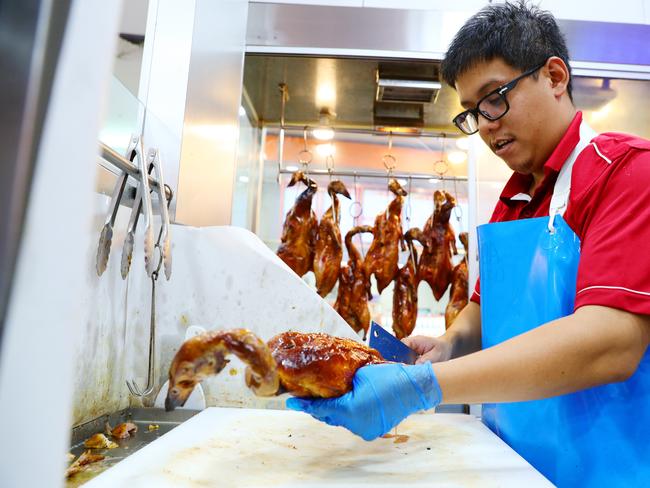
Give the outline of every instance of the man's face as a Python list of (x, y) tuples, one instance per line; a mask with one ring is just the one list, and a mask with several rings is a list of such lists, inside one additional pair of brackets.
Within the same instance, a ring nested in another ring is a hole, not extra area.
[[(535, 76), (527, 76), (519, 81), (515, 87), (505, 95), (510, 107), (507, 113), (501, 118), (495, 121), (491, 121), (479, 115), (478, 119), (480, 136), (492, 151), (506, 163), (512, 170), (525, 174), (542, 172), (544, 164), (557, 143), (554, 134), (553, 115), (556, 103), (551, 86), (542, 68)], [(487, 94), (522, 74), (521, 71), (508, 65), (500, 57), (490, 61), (480, 63), (463, 73), (456, 81), (456, 87), (462, 106), (466, 109), (475, 108), (478, 101)]]

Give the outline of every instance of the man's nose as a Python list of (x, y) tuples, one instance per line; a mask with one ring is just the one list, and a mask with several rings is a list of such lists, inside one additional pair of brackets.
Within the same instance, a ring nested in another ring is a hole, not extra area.
[(501, 119), (495, 120), (491, 120), (479, 115), (478, 121), (478, 125), (479, 133), (483, 134), (487, 134), (492, 132), (499, 128), (501, 123)]

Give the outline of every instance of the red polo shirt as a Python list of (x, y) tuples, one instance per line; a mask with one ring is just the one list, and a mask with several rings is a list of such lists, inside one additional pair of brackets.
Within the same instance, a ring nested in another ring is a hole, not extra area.
[[(650, 141), (627, 134), (605, 133), (596, 137), (579, 155), (572, 170), (570, 198), (564, 218), (581, 240), (581, 256), (578, 270), (575, 309), (585, 305), (601, 305), (641, 314), (650, 314), (650, 253), (646, 248), (650, 243)], [(533, 175), (513, 174), (506, 184), (489, 222), (500, 222), (548, 215), (554, 185), (561, 167), (578, 142), (582, 114), (578, 112), (561, 140), (545, 164), (543, 180), (531, 199), (527, 194)], [(480, 303), (480, 287), (478, 282), (471, 300)]]

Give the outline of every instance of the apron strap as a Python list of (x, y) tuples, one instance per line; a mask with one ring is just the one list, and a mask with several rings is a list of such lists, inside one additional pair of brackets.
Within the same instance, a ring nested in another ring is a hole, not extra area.
[(589, 145), (590, 141), (598, 135), (583, 119), (579, 128), (580, 139), (561, 169), (555, 184), (553, 193), (550, 204), (548, 228), (550, 233), (554, 233), (554, 219), (557, 214), (563, 216), (568, 203), (571, 186), (571, 177), (573, 166), (579, 155), (585, 147)]

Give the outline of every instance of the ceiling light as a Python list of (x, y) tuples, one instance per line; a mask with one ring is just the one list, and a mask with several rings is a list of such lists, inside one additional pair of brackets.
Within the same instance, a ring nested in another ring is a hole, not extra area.
[(332, 140), (334, 137), (334, 130), (330, 127), (322, 126), (312, 130), (312, 134), (316, 139), (326, 141)]
[(249, 181), (249, 176), (245, 175), (242, 175), (238, 177), (239, 181), (239, 182), (246, 183), (250, 182)]
[(460, 164), (464, 163), (467, 159), (467, 154), (463, 151), (450, 151), (447, 155), (447, 159), (450, 163), (455, 164)]
[(289, 165), (284, 168), (288, 171), (293, 172), (298, 171), (299, 167), (295, 165)]
[(335, 153), (335, 147), (333, 144), (329, 143), (324, 143), (326, 144), (319, 144), (315, 146), (315, 150), (318, 155), (323, 158), (325, 158), (329, 156), (333, 156)]

